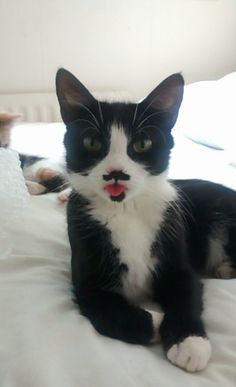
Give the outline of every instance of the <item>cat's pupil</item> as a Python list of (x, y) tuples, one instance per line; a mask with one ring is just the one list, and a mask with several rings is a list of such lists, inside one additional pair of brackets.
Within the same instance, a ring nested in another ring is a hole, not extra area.
[(99, 151), (101, 149), (102, 145), (102, 143), (100, 141), (93, 137), (88, 136), (83, 139), (83, 144), (86, 149), (90, 151)]
[(152, 146), (152, 141), (150, 139), (146, 138), (141, 138), (141, 139), (137, 141), (133, 144), (133, 148), (136, 153), (142, 153), (148, 151)]

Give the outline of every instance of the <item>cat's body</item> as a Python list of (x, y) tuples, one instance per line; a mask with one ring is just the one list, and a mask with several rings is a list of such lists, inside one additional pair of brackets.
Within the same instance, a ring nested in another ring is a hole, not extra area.
[[(21, 166), (28, 190), (32, 195), (36, 195), (49, 192), (60, 192), (65, 189), (68, 185), (64, 173), (64, 168), (58, 163), (53, 162), (49, 159), (43, 157), (37, 156), (33, 156), (19, 153), (19, 157)], [(10, 113), (0, 112), (0, 147), (9, 148), (11, 140), (11, 130), (14, 125), (15, 121), (21, 115)]]
[[(183, 78), (177, 73), (163, 82), (145, 99), (139, 104), (112, 103), (98, 102), (79, 81), (62, 68), (57, 74), (57, 92), (61, 108), (62, 117), (67, 127), (65, 139), (67, 166), (71, 183), (74, 189), (68, 204), (68, 230), (72, 253), (72, 276), (75, 298), (82, 314), (88, 317), (96, 329), (102, 334), (132, 343), (147, 344), (153, 342), (160, 335), (168, 359), (178, 366), (192, 372), (204, 369), (211, 355), (211, 347), (206, 335), (201, 317), (202, 309), (202, 287), (197, 274), (230, 277), (235, 274), (236, 247), (234, 243), (236, 212), (236, 193), (219, 185), (200, 181), (168, 181), (167, 176), (169, 154), (173, 144), (171, 129), (176, 121), (183, 94)], [(142, 309), (140, 305), (147, 300), (160, 304), (164, 314)], [(214, 259), (213, 254), (219, 246), (222, 254)]]
[(190, 261), (192, 268), (203, 277), (218, 278), (222, 278), (227, 279), (236, 277), (236, 242), (235, 238), (236, 234), (236, 192), (219, 184), (201, 180), (195, 179), (191, 180), (177, 180), (173, 181), (179, 193), (179, 202), (182, 209), (182, 216), (184, 219), (185, 235), (187, 244), (187, 255)]

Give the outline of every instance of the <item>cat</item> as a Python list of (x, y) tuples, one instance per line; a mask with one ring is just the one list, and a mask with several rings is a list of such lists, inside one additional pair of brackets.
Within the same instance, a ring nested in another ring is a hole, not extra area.
[[(202, 320), (203, 302), (203, 287), (200, 276), (207, 276), (227, 278), (235, 277), (236, 260), (236, 193), (220, 185), (200, 180), (168, 180), (168, 163), (171, 150), (174, 144), (171, 130), (176, 122), (184, 91), (184, 80), (181, 74), (174, 74), (167, 78), (139, 103), (110, 103), (96, 100), (77, 78), (65, 69), (59, 69), (56, 78), (56, 89), (62, 117), (67, 129), (64, 139), (67, 168), (70, 182), (73, 188), (67, 207), (68, 232), (72, 254), (71, 264), (74, 299), (83, 315), (87, 317), (98, 332), (109, 337), (137, 344), (152, 344), (160, 338), (167, 358), (173, 364), (189, 372), (201, 371), (206, 367), (211, 357), (211, 346)], [(162, 313), (141, 307), (146, 300), (156, 303), (162, 308)]]
[[(49, 192), (60, 192), (59, 197), (60, 201), (65, 202), (64, 195), (67, 189), (68, 184), (64, 175), (62, 167), (51, 163), (50, 160), (39, 156), (32, 156), (19, 153), (19, 157), (21, 166), (25, 180), (29, 193), (33, 195), (37, 195)], [(15, 123), (16, 119), (20, 118), (22, 115), (6, 112), (0, 112), (0, 147), (9, 148), (10, 146), (11, 134), (11, 130)]]

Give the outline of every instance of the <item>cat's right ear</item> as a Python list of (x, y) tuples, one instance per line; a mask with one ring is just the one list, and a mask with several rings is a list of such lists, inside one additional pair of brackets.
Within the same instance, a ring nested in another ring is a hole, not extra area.
[(61, 115), (63, 120), (65, 124), (69, 124), (79, 118), (82, 110), (86, 110), (90, 109), (96, 102), (96, 100), (88, 90), (75, 76), (65, 69), (62, 68), (57, 71), (56, 78), (56, 89), (58, 100), (60, 105)]

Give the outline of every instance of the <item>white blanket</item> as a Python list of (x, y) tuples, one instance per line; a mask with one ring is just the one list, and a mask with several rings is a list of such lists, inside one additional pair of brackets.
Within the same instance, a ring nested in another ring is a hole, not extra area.
[(131, 345), (99, 335), (93, 328), (88, 320), (79, 314), (77, 306), (72, 302), (70, 274), (70, 252), (66, 229), (65, 208), (58, 203), (55, 193), (38, 197), (32, 197), (29, 211), (8, 228), (14, 243), (14, 252), (8, 260), (0, 261), (0, 386), (5, 387), (145, 387), (199, 386), (203, 387), (214, 386), (234, 387), (236, 382), (236, 280), (207, 280), (205, 284), (205, 307), (204, 318), (207, 330), (213, 346), (213, 357), (207, 369), (199, 374), (188, 374), (170, 364), (164, 357), (161, 345), (146, 347)]

